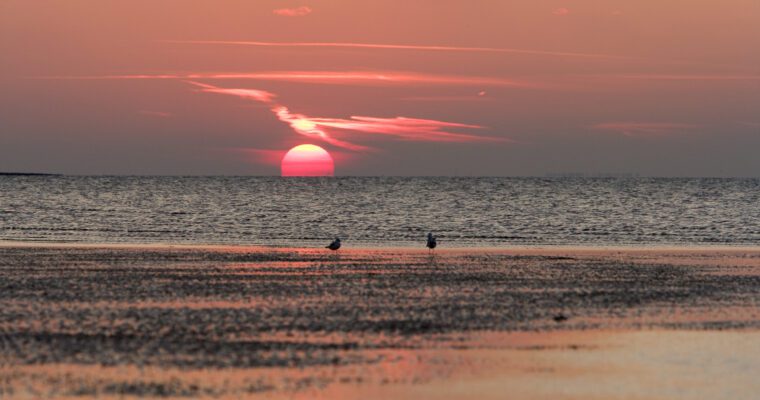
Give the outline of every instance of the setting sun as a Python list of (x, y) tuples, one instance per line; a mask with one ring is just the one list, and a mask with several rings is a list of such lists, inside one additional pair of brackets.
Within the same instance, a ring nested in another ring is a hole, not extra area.
[(334, 176), (334, 163), (332, 158), (328, 152), (322, 148), (318, 146), (310, 144), (304, 144), (295, 147), (288, 151), (282, 160), (281, 167), (281, 175), (286, 177), (291, 176)]

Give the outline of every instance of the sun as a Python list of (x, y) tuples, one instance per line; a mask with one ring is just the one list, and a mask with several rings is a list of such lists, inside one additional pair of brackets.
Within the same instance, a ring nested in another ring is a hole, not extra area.
[(285, 177), (302, 176), (334, 176), (334, 163), (333, 159), (329, 153), (321, 147), (310, 144), (303, 144), (290, 149), (283, 158), (281, 164), (281, 175)]

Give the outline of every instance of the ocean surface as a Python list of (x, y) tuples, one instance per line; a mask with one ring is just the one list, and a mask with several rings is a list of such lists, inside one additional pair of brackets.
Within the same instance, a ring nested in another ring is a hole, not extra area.
[(440, 247), (527, 245), (707, 245), (760, 245), (760, 179), (580, 178), (410, 178), (382, 177), (308, 178), (249, 177), (105, 177), (67, 176), (0, 176), (0, 241), (114, 243), (251, 244), (256, 245), (323, 246), (336, 236), (343, 238), (345, 246), (423, 246), (427, 231), (438, 235)]

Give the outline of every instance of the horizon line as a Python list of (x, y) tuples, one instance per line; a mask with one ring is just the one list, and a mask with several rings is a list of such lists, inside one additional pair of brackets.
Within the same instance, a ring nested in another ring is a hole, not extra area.
[(108, 173), (104, 174), (32, 172), (0, 172), (0, 177), (7, 176), (67, 177), (180, 177), (195, 178), (228, 177), (275, 178), (306, 178), (310, 179), (335, 178), (523, 178), (546, 179), (760, 179), (760, 175), (754, 176), (694, 176), (672, 175), (638, 175), (634, 173), (600, 173), (596, 174), (588, 173), (582, 173), (578, 176), (573, 176), (574, 172), (570, 172), (565, 176), (551, 176), (555, 173), (546, 173), (542, 175), (416, 175), (345, 175), (323, 176), (316, 177), (312, 176), (294, 176), (284, 177), (280, 175), (252, 174), (118, 174)]

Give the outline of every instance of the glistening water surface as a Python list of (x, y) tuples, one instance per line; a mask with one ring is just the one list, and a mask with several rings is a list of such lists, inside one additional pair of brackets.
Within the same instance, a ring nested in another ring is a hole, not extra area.
[(685, 250), (522, 249), (462, 250), (428, 254), (422, 249), (350, 249), (337, 255), (324, 249), (288, 249), (248, 247), (200, 248), (138, 247), (0, 247), (0, 399), (60, 398), (117, 399), (138, 397), (240, 399), (258, 395), (268, 399), (503, 399), (506, 392), (514, 399), (668, 399), (757, 399), (760, 362), (760, 251), (691, 249)]
[(345, 246), (421, 246), (428, 231), (437, 233), (441, 247), (521, 245), (721, 244), (760, 245), (760, 179), (721, 179), (447, 178), (349, 177), (338, 178), (217, 177), (98, 177), (76, 176), (4, 176), (0, 178), (0, 240), (30, 241), (212, 243), (312, 246), (324, 244), (336, 235), (344, 239)]

